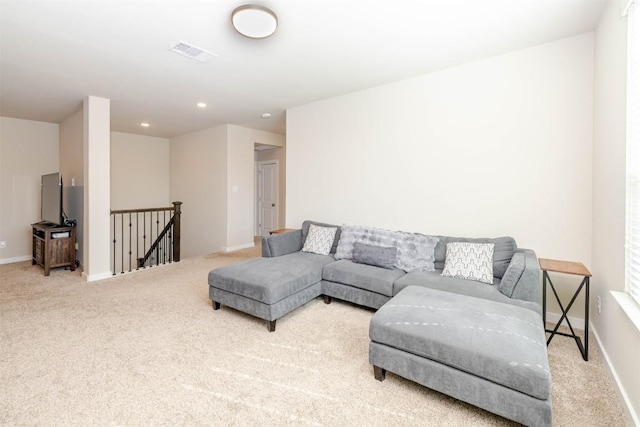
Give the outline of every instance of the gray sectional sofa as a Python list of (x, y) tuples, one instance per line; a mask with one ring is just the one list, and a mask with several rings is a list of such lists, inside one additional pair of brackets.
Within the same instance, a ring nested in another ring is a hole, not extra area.
[[(383, 380), (387, 370), (472, 404), (527, 425), (551, 426), (551, 381), (539, 300), (540, 272), (535, 251), (519, 248), (512, 237), (474, 239), (435, 235), (432, 263), (433, 271), (405, 271), (398, 268), (385, 268), (338, 257), (341, 227), (306, 220), (300, 229), (263, 238), (261, 258), (253, 259), (212, 270), (208, 275), (209, 295), (215, 311), (224, 305), (266, 320), (269, 331), (275, 331), (276, 320), (322, 294), (327, 305), (334, 298), (376, 309), (370, 325), (370, 359), (376, 379)], [(492, 243), (493, 278), (483, 282), (444, 276), (447, 244), (452, 242)], [(338, 228), (329, 253), (324, 255), (302, 251), (311, 225)]]
[[(510, 237), (470, 239), (436, 235), (438, 242), (435, 248), (435, 271), (414, 271), (407, 273), (397, 269), (387, 269), (343, 259), (337, 261), (334, 257), (340, 240), (340, 227), (313, 221), (305, 221), (300, 229), (266, 237), (262, 240), (262, 258), (253, 259), (213, 270), (208, 274), (209, 294), (215, 310), (222, 304), (265, 320), (269, 323), (270, 330), (274, 328), (276, 320), (298, 307), (323, 294), (327, 303), (335, 298), (376, 309), (383, 305), (404, 288), (411, 285), (420, 286), (523, 307), (541, 313), (539, 301), (540, 277), (539, 265), (534, 251), (517, 247), (515, 240)], [(442, 276), (446, 244), (455, 241), (495, 243), (493, 285), (474, 281)], [(338, 228), (330, 254), (324, 255), (301, 252), (311, 224)]]
[[(340, 238), (340, 229), (336, 236), (329, 256), (300, 252), (311, 224), (336, 227), (329, 224), (310, 221), (305, 221), (300, 229), (263, 238), (262, 244), (262, 258), (248, 261), (212, 271), (209, 276), (210, 294), (211, 299), (269, 321), (274, 321), (289, 311), (281, 307), (271, 310), (243, 310), (244, 304), (234, 300), (233, 295), (222, 295), (218, 289), (233, 293), (246, 286), (261, 285), (268, 278), (272, 283), (268, 288), (289, 289), (285, 293), (289, 295), (308, 289), (308, 298), (302, 304), (323, 294), (327, 303), (331, 297), (375, 309), (379, 308), (406, 286), (415, 285), (519, 306), (541, 313), (539, 301), (540, 279), (539, 265), (534, 251), (517, 247), (515, 240), (510, 237), (470, 239), (445, 236), (436, 236), (439, 240), (435, 248), (435, 272), (416, 271), (407, 273), (398, 269), (391, 270), (334, 258)], [(492, 243), (496, 245), (494, 255), (494, 283), (488, 286), (480, 282), (441, 276), (444, 264), (446, 244), (455, 241)], [(270, 298), (263, 295), (254, 299), (262, 304), (276, 305), (285, 297), (275, 296)]]

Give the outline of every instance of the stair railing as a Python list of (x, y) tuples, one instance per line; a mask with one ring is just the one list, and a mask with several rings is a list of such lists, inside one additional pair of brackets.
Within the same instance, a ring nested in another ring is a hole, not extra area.
[(112, 256), (112, 272), (115, 276), (118, 271), (122, 274), (149, 267), (180, 261), (181, 202), (174, 202), (172, 207), (141, 209), (111, 210)]

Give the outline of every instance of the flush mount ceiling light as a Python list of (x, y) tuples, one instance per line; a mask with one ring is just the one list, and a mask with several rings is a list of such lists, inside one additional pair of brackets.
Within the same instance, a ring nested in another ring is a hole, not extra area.
[(203, 109), (207, 107), (207, 103), (203, 102), (199, 102), (195, 105), (199, 108)]
[(150, 124), (146, 122), (142, 122), (141, 124), (140, 122), (140, 126), (145, 127), (150, 127)]
[(257, 5), (244, 5), (236, 8), (233, 12), (231, 18), (232, 24), (235, 30), (240, 34), (246, 37), (254, 39), (263, 39), (270, 36), (275, 32), (278, 25), (278, 19), (274, 12), (265, 7)]

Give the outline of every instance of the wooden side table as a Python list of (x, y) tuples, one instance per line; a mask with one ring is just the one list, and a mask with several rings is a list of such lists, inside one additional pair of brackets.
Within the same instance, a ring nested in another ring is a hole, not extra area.
[[(547, 340), (547, 347), (556, 334), (569, 337), (574, 338), (584, 360), (588, 362), (588, 343), (589, 321), (589, 288), (591, 273), (582, 263), (539, 258), (540, 267), (543, 272), (543, 320), (546, 329), (546, 295), (547, 283), (549, 284), (562, 311), (562, 315), (553, 330), (544, 329), (551, 334)], [(566, 308), (564, 307), (548, 274), (549, 271), (572, 275), (583, 276), (583, 279)], [(575, 332), (568, 318), (568, 313), (584, 286), (585, 290), (585, 315), (584, 338), (584, 347), (581, 339)], [(570, 328), (571, 335), (557, 331), (564, 319)]]
[(275, 234), (279, 234), (284, 233), (289, 231), (293, 231), (295, 229), (284, 228), (280, 228), (282, 229), (277, 229), (269, 231), (270, 236), (271, 235)]

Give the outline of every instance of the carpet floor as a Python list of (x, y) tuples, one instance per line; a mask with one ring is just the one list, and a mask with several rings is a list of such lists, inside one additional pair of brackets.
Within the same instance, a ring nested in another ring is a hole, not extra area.
[[(221, 310), (213, 312), (208, 295), (207, 274), (211, 269), (261, 254), (259, 247), (226, 254), (212, 254), (91, 283), (84, 282), (79, 273), (57, 268), (44, 278), (42, 268), (27, 262), (0, 265), (0, 425), (237, 425), (416, 426), (449, 426), (453, 425), (506, 426), (514, 423), (389, 373), (385, 382), (376, 381), (368, 361), (368, 327), (373, 311), (335, 300), (328, 306), (319, 298), (278, 320), (276, 333), (269, 333), (264, 322), (223, 306)], [(553, 413), (555, 426), (625, 426), (626, 420), (594, 339), (590, 351), (590, 362), (583, 361), (573, 340), (556, 336), (548, 349), (553, 382)]]

